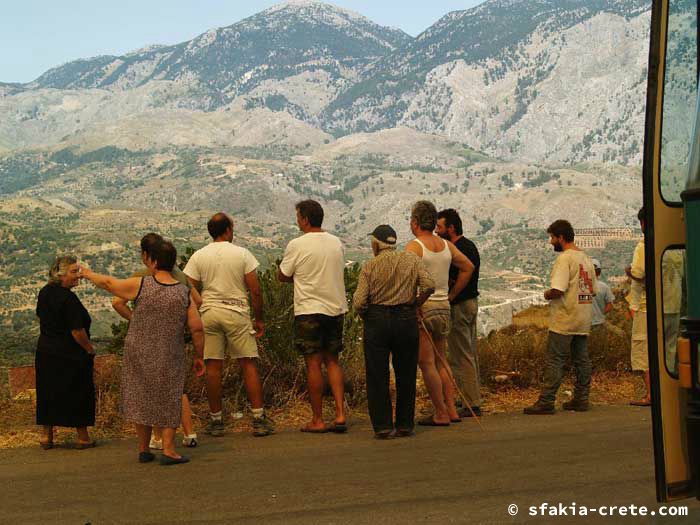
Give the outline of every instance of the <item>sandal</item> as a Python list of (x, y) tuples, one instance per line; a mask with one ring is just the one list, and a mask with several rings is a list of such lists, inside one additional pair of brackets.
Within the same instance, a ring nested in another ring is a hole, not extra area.
[(181, 456), (180, 458), (175, 458), (164, 454), (160, 458), (160, 465), (165, 466), (169, 466), (183, 464), (190, 462), (189, 457), (185, 456)]
[(648, 401), (644, 399), (640, 400), (638, 400), (632, 401), (628, 404), (632, 406), (647, 407), (651, 406), (651, 401)]
[(348, 428), (347, 423), (336, 423), (334, 422), (327, 426), (329, 432), (338, 433), (343, 433), (347, 432)]
[(305, 426), (300, 429), (301, 432), (308, 433), (321, 434), (330, 432), (329, 431), (329, 426), (325, 425), (327, 426), (325, 426), (321, 428), (312, 428), (308, 426)]
[(96, 441), (85, 442), (81, 442), (79, 441), (75, 444), (74, 449), (81, 450), (83, 450), (91, 448), (95, 448), (97, 445)]
[(432, 415), (430, 415), (418, 420), (416, 424), (423, 426), (427, 426), (446, 427), (450, 425), (450, 423), (449, 422), (445, 423), (441, 423), (435, 422)]

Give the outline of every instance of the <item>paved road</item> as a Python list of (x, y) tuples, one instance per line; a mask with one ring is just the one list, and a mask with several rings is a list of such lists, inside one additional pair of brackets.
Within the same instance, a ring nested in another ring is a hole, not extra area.
[[(25, 449), (0, 452), (0, 523), (217, 523), (305, 523), (671, 523), (700, 523), (700, 505), (689, 500), (691, 517), (662, 520), (658, 518), (529, 517), (528, 507), (545, 502), (593, 506), (633, 504), (659, 508), (655, 501), (649, 411), (625, 407), (600, 407), (586, 414), (560, 413), (552, 417), (528, 417), (518, 414), (484, 417), (484, 433), (471, 421), (445, 429), (420, 430), (415, 438), (376, 442), (365, 424), (355, 425), (347, 435), (307, 435), (292, 431), (262, 439), (240, 434), (204, 440), (194, 452), (192, 464), (166, 468), (155, 464), (137, 464), (134, 440), (112, 441), (87, 451)], [(511, 502), (521, 507), (517, 517), (510, 517), (506, 510)]]

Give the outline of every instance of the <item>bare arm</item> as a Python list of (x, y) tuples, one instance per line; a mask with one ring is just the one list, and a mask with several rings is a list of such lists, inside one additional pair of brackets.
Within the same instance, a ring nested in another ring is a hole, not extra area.
[(613, 303), (606, 303), (604, 310), (604, 314), (606, 314), (613, 310)]
[(451, 252), (452, 256), (452, 263), (459, 271), (457, 277), (448, 297), (450, 303), (459, 295), (469, 282), (475, 269), (474, 265), (455, 245), (448, 241), (446, 241)]
[(94, 348), (89, 338), (85, 329), (81, 328), (76, 330), (71, 330), (71, 334), (75, 341), (89, 354), (95, 354)]
[(367, 273), (364, 266), (359, 276), (356, 290), (353, 296), (353, 308), (361, 317), (365, 314), (368, 307), (369, 299), (369, 289), (367, 281)]
[(418, 278), (418, 285), (419, 293), (416, 299), (416, 306), (421, 307), (434, 292), (435, 288), (434, 280), (421, 260), (419, 261)]
[(640, 277), (638, 277), (633, 274), (631, 266), (627, 266), (625, 269), (625, 272), (628, 277), (637, 282), (643, 283), (646, 281), (645, 280), (644, 276)]
[(98, 287), (107, 291), (111, 294), (126, 300), (133, 300), (137, 297), (141, 284), (142, 278), (136, 277), (125, 279), (117, 279), (113, 277), (96, 273), (87, 268), (83, 267), (81, 270), (81, 277), (89, 280)]
[(128, 301), (119, 297), (112, 297), (112, 307), (120, 316), (130, 322), (132, 315), (132, 311), (128, 304)]
[(195, 285), (196, 281), (188, 277), (188, 279), (192, 285), (190, 289), (190, 293), (191, 299), (195, 304), (197, 308), (201, 307), (203, 301), (200, 293), (197, 286)]
[(546, 291), (545, 290), (544, 297), (545, 299), (550, 301), (561, 297), (564, 295), (564, 292), (560, 290), (556, 289), (553, 288)]
[(406, 246), (405, 251), (409, 253), (412, 253), (416, 255), (421, 258), (422, 258), (423, 254), (423, 250), (421, 245), (417, 242), (415, 240), (411, 240)]
[(252, 306), (255, 318), (256, 338), (260, 338), (264, 333), (263, 301), (263, 299), (256, 269), (244, 275), (244, 278), (246, 285), (250, 293)]
[(187, 313), (187, 322), (191, 335), (195, 351), (194, 369), (196, 374), (198, 377), (203, 375), (205, 371), (203, 356), (204, 341), (203, 324), (198, 312), (197, 306), (194, 302), (190, 302)]

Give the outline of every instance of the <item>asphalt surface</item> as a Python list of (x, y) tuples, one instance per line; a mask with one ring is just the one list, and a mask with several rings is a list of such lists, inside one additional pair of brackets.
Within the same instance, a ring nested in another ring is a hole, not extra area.
[[(164, 467), (156, 463), (138, 465), (135, 440), (103, 441), (97, 449), (80, 451), (60, 448), (46, 451), (37, 448), (0, 451), (0, 523), (68, 523), (72, 524), (139, 523), (300, 523), (614, 523), (700, 523), (700, 505), (692, 499), (677, 503), (689, 506), (689, 518), (600, 517), (596, 512), (583, 516), (530, 516), (530, 507), (546, 503), (592, 507), (636, 504), (658, 512), (655, 494), (649, 409), (621, 407), (597, 407), (589, 413), (558, 413), (554, 416), (499, 415), (483, 417), (484, 432), (470, 420), (446, 429), (419, 429), (416, 437), (387, 441), (375, 441), (366, 423), (355, 424), (346, 435), (311, 435), (289, 431), (265, 438), (233, 433), (221, 438), (202, 437), (188, 465)], [(508, 509), (512, 503), (520, 508), (517, 516), (509, 516)]]

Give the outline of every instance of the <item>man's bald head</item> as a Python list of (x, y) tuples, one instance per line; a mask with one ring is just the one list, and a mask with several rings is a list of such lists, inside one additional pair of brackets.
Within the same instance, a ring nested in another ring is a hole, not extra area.
[(230, 216), (223, 212), (219, 212), (212, 216), (207, 225), (208, 231), (211, 237), (215, 240), (224, 236), (228, 230), (233, 230), (233, 221)]

